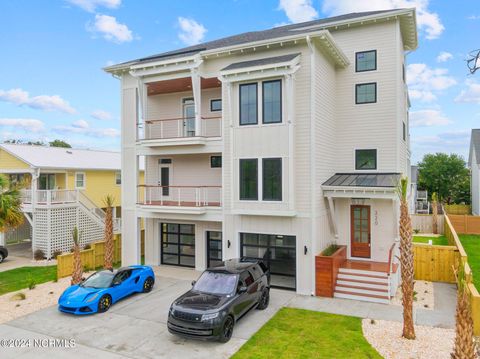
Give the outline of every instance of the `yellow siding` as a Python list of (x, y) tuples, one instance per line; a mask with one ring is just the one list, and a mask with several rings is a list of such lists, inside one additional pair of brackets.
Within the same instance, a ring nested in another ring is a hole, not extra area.
[(55, 176), (55, 189), (66, 189), (65, 173), (57, 173)]
[(16, 157), (3, 150), (0, 149), (0, 168), (3, 169), (23, 169), (30, 168), (29, 164), (20, 160)]

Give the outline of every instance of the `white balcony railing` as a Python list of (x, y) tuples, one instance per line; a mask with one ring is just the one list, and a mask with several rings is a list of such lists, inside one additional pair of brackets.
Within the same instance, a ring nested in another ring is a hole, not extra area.
[(168, 206), (191, 207), (221, 207), (222, 190), (221, 186), (171, 186), (149, 185), (140, 185), (138, 188), (138, 203), (142, 205)]
[[(221, 131), (222, 119), (219, 115), (218, 117), (201, 117), (199, 133), (198, 134), (195, 128), (195, 117), (180, 118), (154, 119), (145, 120), (145, 128), (141, 129), (144, 131), (138, 131), (139, 140), (151, 140), (174, 139), (194, 137), (221, 137)], [(142, 124), (139, 124), (139, 130)]]
[(55, 204), (72, 203), (77, 202), (78, 198), (78, 191), (74, 190), (38, 190), (34, 191), (33, 196), (31, 190), (21, 190), (21, 196), (22, 202), (26, 204), (32, 204), (32, 200), (38, 205), (48, 205)]

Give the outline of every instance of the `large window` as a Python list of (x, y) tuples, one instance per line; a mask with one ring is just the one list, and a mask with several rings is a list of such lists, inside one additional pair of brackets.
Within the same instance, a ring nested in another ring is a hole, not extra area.
[(377, 100), (377, 88), (376, 83), (366, 83), (364, 84), (357, 84), (356, 87), (356, 104), (358, 104), (375, 103)]
[(265, 158), (262, 163), (263, 181), (263, 200), (276, 201), (282, 201), (282, 158)]
[(356, 72), (360, 72), (376, 70), (377, 66), (376, 59), (376, 50), (370, 50), (372, 51), (357, 52), (356, 55)]
[(239, 88), (240, 97), (239, 101), (240, 107), (240, 125), (252, 125), (258, 123), (258, 118), (257, 87), (257, 83), (250, 84), (241, 84)]
[(258, 200), (258, 159), (240, 159), (240, 200)]
[(361, 149), (355, 151), (355, 169), (358, 170), (376, 170), (377, 168), (377, 150), (375, 149)]
[(264, 81), (262, 84), (262, 97), (263, 119), (263, 123), (267, 124), (270, 123), (282, 123), (282, 101), (281, 80), (275, 80), (273, 81)]
[(160, 227), (161, 233), (161, 240), (162, 244), (161, 253), (161, 263), (164, 264), (175, 265), (189, 267), (195, 267), (195, 225), (190, 224), (161, 223)]
[(84, 189), (85, 187), (85, 173), (81, 172), (76, 172), (75, 175), (75, 188), (78, 189)]

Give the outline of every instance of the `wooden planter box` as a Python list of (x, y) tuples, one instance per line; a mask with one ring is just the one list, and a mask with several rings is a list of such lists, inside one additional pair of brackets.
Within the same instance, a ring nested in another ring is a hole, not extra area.
[(347, 250), (347, 246), (341, 246), (330, 256), (317, 255), (315, 258), (316, 284), (316, 296), (329, 297), (333, 297), (338, 271), (340, 267), (346, 260)]

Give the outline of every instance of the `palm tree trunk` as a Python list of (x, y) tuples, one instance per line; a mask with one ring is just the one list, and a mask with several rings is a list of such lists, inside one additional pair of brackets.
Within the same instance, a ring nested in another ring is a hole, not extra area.
[(460, 283), (458, 287), (457, 296), (456, 319), (456, 334), (453, 353), (451, 355), (452, 359), (476, 359), (473, 327), (473, 323), (470, 300), (469, 296), (466, 290), (465, 283)]
[(79, 283), (82, 281), (83, 271), (80, 254), (80, 249), (78, 244), (74, 244), (74, 250), (73, 254), (74, 260), (74, 266), (72, 276), (71, 284), (74, 285)]
[(104, 265), (105, 269), (113, 269), (114, 254), (113, 231), (113, 222), (112, 207), (108, 206), (106, 209), (105, 225), (104, 238), (105, 246), (105, 250)]

